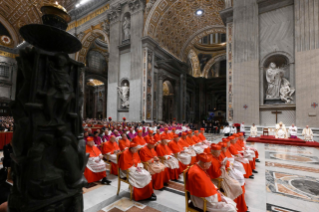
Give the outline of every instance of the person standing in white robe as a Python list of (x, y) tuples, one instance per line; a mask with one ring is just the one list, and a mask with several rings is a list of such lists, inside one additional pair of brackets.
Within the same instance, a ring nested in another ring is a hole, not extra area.
[(230, 126), (229, 125), (224, 127), (223, 132), (225, 136), (229, 136), (230, 134)]
[(302, 135), (304, 136), (304, 140), (307, 141), (313, 141), (313, 133), (311, 129), (310, 129), (308, 125), (305, 126), (307, 127), (303, 129)]
[(237, 128), (233, 125), (230, 130), (230, 134), (232, 135), (237, 133)]
[(297, 138), (297, 128), (293, 123), (292, 126), (290, 126), (288, 131), (290, 135), (290, 138)]
[(253, 137), (257, 137), (257, 128), (253, 122), (253, 126), (252, 124), (250, 131), (250, 136)]
[(244, 137), (245, 135), (245, 126), (243, 121), (240, 126), (240, 132), (243, 133)]

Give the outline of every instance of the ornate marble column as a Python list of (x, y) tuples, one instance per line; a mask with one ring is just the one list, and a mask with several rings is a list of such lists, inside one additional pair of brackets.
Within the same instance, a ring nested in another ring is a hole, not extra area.
[(120, 59), (119, 50), (118, 46), (119, 46), (121, 41), (120, 37), (121, 33), (120, 32), (121, 28), (120, 23), (120, 18), (122, 10), (122, 6), (119, 4), (115, 5), (112, 5), (108, 14), (108, 19), (110, 22), (110, 44), (109, 51), (110, 55), (109, 60), (108, 84), (107, 107), (107, 117), (111, 117), (115, 121), (117, 120), (118, 108), (118, 99), (117, 90), (119, 78), (119, 69)]
[(158, 74), (158, 87), (157, 85), (158, 89), (158, 114), (157, 112), (158, 116), (157, 117), (158, 121), (162, 121), (163, 119), (163, 79), (164, 77), (162, 73), (160, 71)]

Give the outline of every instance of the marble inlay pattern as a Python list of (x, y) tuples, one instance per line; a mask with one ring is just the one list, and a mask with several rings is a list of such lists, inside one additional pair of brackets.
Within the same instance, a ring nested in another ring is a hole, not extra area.
[(308, 147), (296, 146), (285, 145), (269, 144), (265, 144), (265, 151), (269, 151), (286, 152), (292, 153), (305, 154), (309, 154), (309, 155), (313, 154), (313, 151), (310, 151), (316, 149), (312, 147)]
[(274, 205), (267, 203), (267, 212), (299, 212), (299, 211), (294, 210), (286, 208), (280, 206)]
[(283, 168), (296, 170), (303, 171), (318, 173), (319, 173), (319, 169), (317, 168), (308, 167), (293, 165), (289, 164), (285, 164), (273, 162), (270, 162), (266, 161), (265, 164), (266, 166), (273, 167)]
[(143, 209), (147, 206), (140, 203), (133, 201), (132, 201), (128, 198), (124, 197), (119, 200), (109, 205), (102, 209), (102, 211), (106, 211), (104, 212), (110, 211), (114, 208), (116, 208), (120, 210), (121, 211), (127, 211), (133, 207), (133, 206), (139, 208), (139, 209)]
[(319, 158), (315, 156), (311, 156), (296, 154), (285, 153), (275, 152), (265, 152), (265, 155), (266, 159), (271, 159), (283, 161), (295, 162), (300, 163), (315, 164), (319, 164)]
[(287, 173), (266, 170), (266, 188), (267, 192), (268, 192), (284, 196), (312, 202), (319, 202), (319, 179), (314, 177), (304, 176)]

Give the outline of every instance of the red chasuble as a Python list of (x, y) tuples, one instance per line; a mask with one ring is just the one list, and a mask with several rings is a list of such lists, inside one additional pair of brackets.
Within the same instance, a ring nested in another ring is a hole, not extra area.
[(188, 179), (187, 181), (186, 188), (190, 193), (192, 195), (198, 197), (207, 197), (212, 196), (216, 194), (218, 195), (218, 201), (221, 201), (221, 197), (217, 190), (215, 186), (212, 182), (208, 174), (201, 168), (200, 168), (198, 164), (194, 164), (189, 170), (187, 174)]
[(183, 147), (177, 142), (173, 140), (174, 141), (169, 142), (168, 147), (169, 145), (169, 147), (172, 151), (175, 155), (175, 153), (180, 153), (183, 149)]
[(193, 145), (196, 144), (193, 139), (192, 137), (188, 136), (187, 136), (186, 140), (189, 145)]
[(198, 136), (194, 135), (195, 136), (192, 136), (193, 141), (196, 143), (197, 143), (201, 142), (200, 138)]
[[(169, 173), (167, 169), (167, 167), (165, 170), (159, 173), (153, 174), (152, 176), (153, 188), (159, 190), (157, 189), (162, 189), (164, 186), (164, 182), (168, 182), (170, 179)], [(140, 157), (143, 162), (147, 162), (151, 160), (154, 162), (154, 157), (158, 155), (157, 154), (154, 149), (150, 149), (146, 146), (139, 151), (139, 153)]]
[[(100, 180), (107, 176), (105, 171), (97, 173), (92, 172), (91, 170), (86, 167), (84, 173), (84, 175), (88, 182), (89, 183), (95, 182)], [(91, 155), (88, 157), (98, 157), (101, 153), (101, 151), (95, 146), (90, 146), (86, 145), (86, 153), (88, 153)]]
[(114, 154), (114, 151), (119, 150), (120, 150), (120, 149), (117, 143), (115, 142), (108, 141), (104, 143), (102, 149), (102, 153), (104, 154), (111, 153), (109, 154)]
[[(172, 153), (171, 149), (166, 145), (164, 145), (161, 143), (156, 147), (156, 151), (158, 155), (159, 156), (164, 157), (162, 156), (169, 155), (169, 157)], [(171, 169), (169, 168), (165, 170), (169, 171), (170, 177), (170, 179), (174, 180), (175, 179), (179, 179), (179, 175), (181, 172), (182, 171), (178, 168), (174, 169)], [(171, 142), (173, 142), (172, 140)]]
[(129, 169), (130, 167), (134, 166), (136, 167), (138, 163), (141, 163), (141, 160), (137, 152), (133, 154), (129, 149), (127, 149), (120, 155), (119, 162), (118, 166), (119, 164), (120, 169), (125, 170)]
[[(243, 176), (246, 178), (250, 178), (248, 177), (252, 175), (252, 171), (250, 163), (242, 163), (243, 166), (246, 172), (247, 173)], [(233, 155), (237, 155), (239, 154), (234, 144), (230, 144), (229, 149), (228, 147), (229, 152)], [(231, 157), (227, 156), (227, 150), (226, 152), (226, 156), (230, 158)]]
[[(133, 166), (137, 166), (141, 161), (140, 157), (139, 157), (138, 153), (134, 153), (134, 154), (128, 149), (126, 149), (121, 155), (119, 159), (119, 167), (123, 170), (127, 170), (131, 167)], [(152, 182), (151, 182), (143, 188), (139, 188), (133, 187), (133, 197), (135, 201), (143, 200), (149, 198), (153, 193), (153, 189)]]
[(143, 137), (138, 135), (135, 137), (133, 137), (135, 138), (131, 141), (134, 142), (139, 145), (145, 145), (146, 143)]
[(159, 135), (157, 132), (154, 136), (155, 141), (157, 142), (161, 140), (160, 136), (161, 137), (160, 133)]
[(215, 179), (220, 177), (222, 175), (221, 168), (222, 165), (217, 157), (213, 156), (212, 159), (212, 164), (208, 170), (207, 171), (207, 172), (209, 175), (211, 179)]
[(201, 132), (198, 136), (201, 141), (203, 141), (207, 140), (205, 136), (204, 136)]
[(119, 140), (119, 146), (121, 151), (122, 151), (126, 148), (128, 147), (129, 149), (130, 145), (130, 140), (128, 139), (124, 140), (123, 139)]
[[(117, 143), (115, 142), (108, 141), (104, 143), (102, 147), (102, 153), (104, 154), (111, 153), (109, 154), (114, 154), (114, 151), (119, 150), (120, 150), (120, 149)], [(118, 175), (117, 166), (117, 164), (116, 164), (112, 162), (111, 161), (111, 166), (110, 173), (116, 175)]]

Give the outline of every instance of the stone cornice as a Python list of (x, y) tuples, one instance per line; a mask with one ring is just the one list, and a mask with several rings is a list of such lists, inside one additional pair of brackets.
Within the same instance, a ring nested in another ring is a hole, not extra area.
[(72, 9), (74, 10), (69, 11), (69, 13), (72, 19), (73, 20), (81, 18), (91, 12), (104, 5), (110, 1), (111, 0), (99, 0), (97, 1), (91, 1), (84, 4), (77, 8)]
[(226, 24), (233, 21), (233, 7), (230, 7), (226, 9), (220, 11), (219, 13), (223, 21), (223, 22), (225, 25), (226, 27)]
[(295, 4), (294, 3), (294, 0), (257, 0), (258, 7), (259, 11), (259, 14), (267, 12), (284, 7)]

